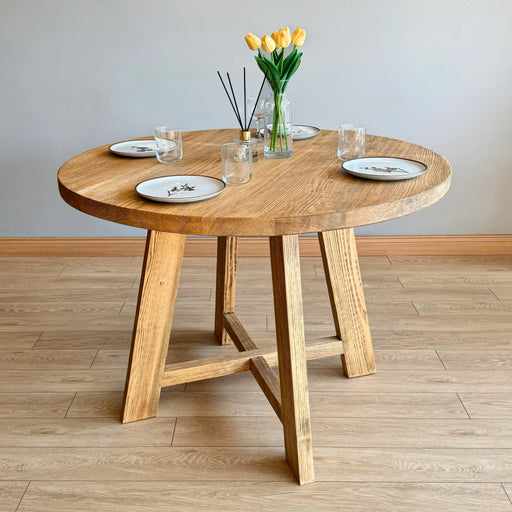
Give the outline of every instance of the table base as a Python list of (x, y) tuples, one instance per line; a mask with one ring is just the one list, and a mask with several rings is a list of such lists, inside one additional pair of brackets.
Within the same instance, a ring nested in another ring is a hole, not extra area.
[[(341, 354), (345, 376), (354, 377), (375, 373), (375, 366), (353, 229), (345, 229), (318, 233), (337, 337), (323, 338), (305, 346), (298, 235), (269, 236), (276, 326), (277, 351), (262, 350), (257, 347), (235, 314), (235, 296), (237, 237), (218, 237), (215, 334), (220, 344), (234, 343), (240, 353), (165, 365), (186, 235), (154, 231), (148, 231), (145, 254), (121, 416), (123, 423), (144, 419), (156, 416), (161, 388), (246, 371), (251, 371), (283, 425), (287, 461), (299, 484), (313, 483), (314, 477), (306, 360)], [(278, 365), (279, 379), (271, 367)]]

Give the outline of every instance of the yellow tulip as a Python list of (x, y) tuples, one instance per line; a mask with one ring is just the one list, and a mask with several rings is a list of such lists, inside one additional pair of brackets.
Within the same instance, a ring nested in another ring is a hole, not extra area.
[(261, 46), (261, 40), (255, 35), (249, 32), (245, 38), (246, 41), (248, 46), (251, 50), (256, 50), (260, 48)]
[(299, 47), (303, 45), (305, 40), (306, 35), (306, 31), (300, 27), (298, 27), (294, 32), (291, 37), (291, 42), (295, 47)]
[(276, 31), (272, 33), (271, 36), (276, 46), (276, 48), (275, 48), (277, 51), (281, 49), (281, 48), (278, 42), (279, 32), (280, 31)]
[(278, 37), (278, 42), (279, 46), (283, 48), (287, 48), (290, 45), (291, 41), (291, 37), (290, 32), (288, 27), (282, 27), (279, 32)]
[(268, 36), (269, 35), (264, 35), (261, 40), (261, 44), (264, 51), (269, 53), (273, 52), (276, 48), (276, 45), (272, 37)]

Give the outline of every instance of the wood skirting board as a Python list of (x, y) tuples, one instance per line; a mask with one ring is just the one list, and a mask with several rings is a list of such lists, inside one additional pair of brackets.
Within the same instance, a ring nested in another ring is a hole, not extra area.
[[(369, 236), (356, 238), (359, 256), (380, 255), (439, 255), (512, 254), (512, 235), (444, 235), (442, 236)], [(131, 256), (142, 256), (144, 252), (145, 238), (135, 237), (125, 238), (0, 238), (0, 256), (6, 257), (67, 256), (110, 256), (114, 257)], [(185, 256), (212, 257), (216, 255), (216, 238), (206, 237), (189, 237), (186, 242)], [(239, 239), (239, 255), (243, 257), (269, 256), (269, 244), (267, 238), (249, 237)], [(301, 256), (321, 256), (317, 236), (299, 238)]]

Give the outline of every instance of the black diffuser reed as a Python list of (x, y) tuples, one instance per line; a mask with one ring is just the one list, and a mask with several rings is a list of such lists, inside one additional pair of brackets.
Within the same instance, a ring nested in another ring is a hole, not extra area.
[(247, 123), (247, 102), (246, 79), (246, 69), (244, 66), (243, 71), (243, 85), (244, 83), (243, 94), (244, 107), (243, 114), (243, 123), (240, 110), (236, 98), (229, 73), (226, 73), (231, 94), (231, 96), (219, 71), (217, 73), (230, 102), (240, 127), (242, 133), (248, 134), (250, 132), (249, 127), (252, 121), (265, 81), (267, 75), (265, 75), (258, 94), (256, 102), (249, 119)]

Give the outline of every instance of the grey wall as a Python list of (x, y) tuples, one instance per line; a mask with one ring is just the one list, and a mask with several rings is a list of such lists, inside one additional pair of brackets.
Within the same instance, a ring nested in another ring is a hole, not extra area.
[(511, 0), (314, 0), (238, 2), (233, 1), (117, 0), (0, 0), (0, 61), (2, 73), (0, 84), (0, 152), (2, 181), (0, 185), (0, 236), (138, 236), (143, 232), (86, 216), (67, 206), (58, 195), (55, 175), (60, 164), (79, 152), (114, 141), (150, 134), (153, 126), (162, 123), (177, 124), (188, 130), (234, 126), (233, 117), (215, 73), (217, 69), (237, 73), (246, 64), (252, 87), (262, 78), (242, 37), (249, 31), (262, 35), (282, 25), (303, 26), (309, 32), (302, 64), (290, 87), (296, 122), (335, 130), (340, 122), (365, 123), (369, 132), (412, 141), (438, 151), (451, 161), (453, 168), (452, 188), (447, 197), (427, 210), (402, 219), (360, 229), (359, 234), (495, 234), (511, 232), (512, 146), (512, 4)]

